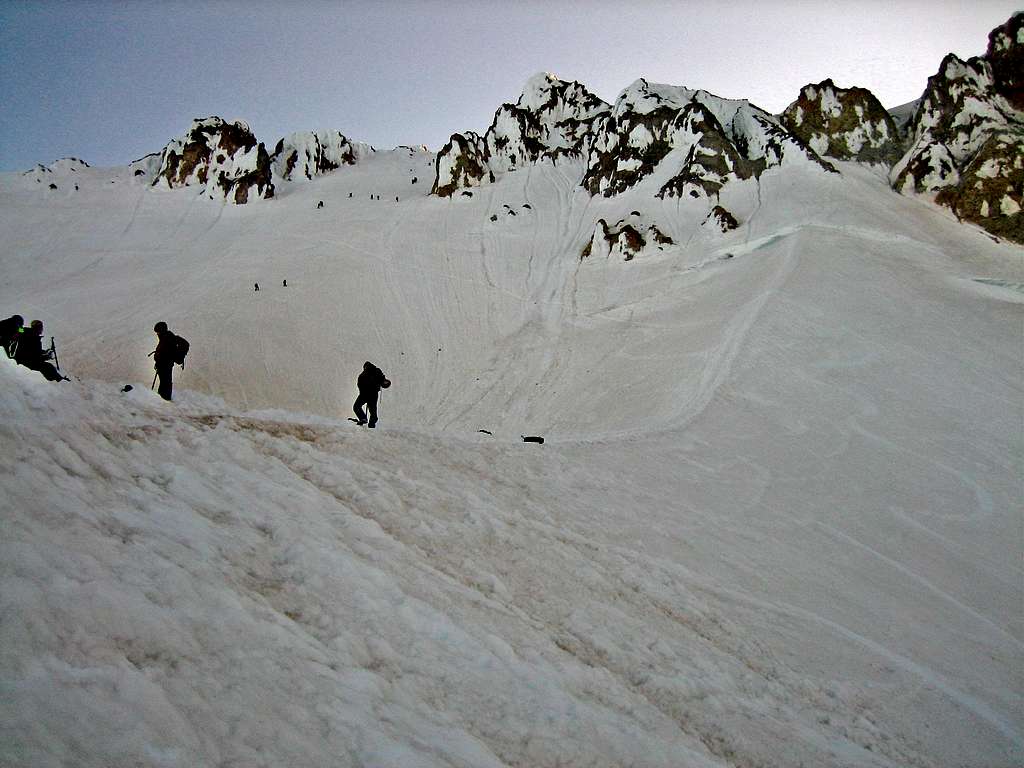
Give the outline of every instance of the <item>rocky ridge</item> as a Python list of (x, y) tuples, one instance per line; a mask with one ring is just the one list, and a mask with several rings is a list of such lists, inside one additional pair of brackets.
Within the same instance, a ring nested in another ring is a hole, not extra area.
[(757, 177), (767, 168), (791, 162), (811, 162), (830, 172), (834, 169), (794, 136), (788, 133), (773, 116), (744, 100), (727, 100), (703, 91), (674, 86), (651, 84), (640, 78), (619, 96), (611, 113), (601, 121), (587, 159), (587, 168), (581, 185), (592, 193), (610, 197), (623, 193), (653, 175), (671, 175), (656, 191), (658, 197), (713, 198), (729, 180)]
[(1024, 191), (1024, 13), (1018, 13), (991, 33), (986, 54), (963, 61), (953, 54), (947, 55), (929, 82), (913, 119), (910, 150), (893, 166), (890, 177), (893, 187), (902, 193), (932, 195), (937, 202), (951, 208), (959, 219), (974, 222), (993, 234), (1024, 242), (1024, 217), (1021, 213)]

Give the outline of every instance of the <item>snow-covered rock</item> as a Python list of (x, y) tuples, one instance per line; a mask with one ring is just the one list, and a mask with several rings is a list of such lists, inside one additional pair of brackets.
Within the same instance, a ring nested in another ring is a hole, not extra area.
[(949, 206), (959, 217), (976, 223), (993, 233), (1024, 243), (1024, 218), (1019, 211), (1024, 193), (1024, 95), (1024, 13), (1018, 13), (990, 34), (987, 54), (964, 61), (953, 54), (946, 55), (938, 71), (930, 80), (914, 118), (911, 148), (892, 169), (891, 183), (899, 192), (934, 195), (937, 202)]
[(271, 159), (274, 175), (282, 179), (291, 181), (304, 179), (310, 180), (316, 176), (335, 170), (344, 165), (354, 165), (360, 157), (375, 150), (367, 144), (352, 142), (338, 131), (321, 130), (313, 131), (295, 132), (279, 140)]
[(891, 163), (900, 155), (902, 148), (898, 128), (893, 118), (870, 91), (863, 88), (838, 88), (830, 78), (820, 83), (807, 85), (803, 88), (798, 99), (787, 107), (781, 117), (782, 124), (821, 155), (844, 160)]
[(261, 198), (271, 198), (274, 194), (270, 159), (263, 144), (258, 142), (247, 125), (243, 121), (227, 122), (218, 116), (195, 120), (186, 135), (170, 142), (163, 150), (156, 184), (163, 179), (169, 187), (200, 186), (204, 193), (240, 204), (248, 202), (251, 194)]
[(562, 156), (585, 156), (596, 121), (609, 111), (609, 106), (577, 82), (564, 81), (549, 73), (541, 73), (528, 80), (521, 95), (515, 104), (505, 103), (497, 110), (491, 125), (482, 137), (472, 132), (453, 135), (438, 157), (437, 172), (433, 192), (441, 196), (450, 196), (456, 189), (480, 184), (485, 179), (492, 181), (495, 175), (521, 168), (542, 158), (557, 159)]
[(473, 131), (465, 134), (454, 134), (438, 154), (435, 161), (435, 180), (430, 193), (443, 197), (450, 196), (457, 190), (480, 185), (485, 179), (494, 182), (494, 176), (487, 166), (485, 140)]
[(659, 189), (658, 196), (714, 196), (729, 179), (743, 179), (758, 175), (766, 168), (792, 161), (817, 163), (826, 170), (835, 170), (780, 125), (774, 117), (744, 100), (727, 100), (704, 91), (651, 83), (640, 78), (618, 97), (611, 113), (599, 123), (588, 157), (588, 166), (582, 184), (591, 193), (611, 197), (634, 187), (668, 162), (677, 164), (672, 178)]

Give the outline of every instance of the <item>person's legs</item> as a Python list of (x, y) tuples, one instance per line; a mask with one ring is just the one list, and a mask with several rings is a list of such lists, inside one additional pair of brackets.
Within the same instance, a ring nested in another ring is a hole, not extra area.
[(366, 399), (363, 393), (361, 393), (353, 405), (353, 409), (359, 423), (362, 424), (366, 423), (366, 415), (363, 410), (363, 406), (366, 402)]
[(39, 371), (48, 381), (55, 382), (62, 381), (64, 378), (52, 364), (44, 362), (40, 364)]
[(370, 428), (374, 428), (377, 422), (377, 393), (374, 393), (365, 397), (367, 408), (369, 412), (369, 422), (367, 426)]
[(164, 399), (169, 401), (172, 400), (172, 372), (173, 368), (157, 369), (158, 380), (159, 382), (157, 393)]

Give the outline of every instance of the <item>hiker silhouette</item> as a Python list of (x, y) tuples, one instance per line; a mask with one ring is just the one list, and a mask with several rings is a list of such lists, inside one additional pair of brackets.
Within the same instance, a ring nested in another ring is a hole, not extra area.
[(189, 347), (189, 343), (169, 330), (166, 322), (160, 321), (155, 324), (154, 331), (157, 335), (159, 340), (156, 348), (151, 354), (154, 358), (154, 365), (156, 376), (159, 380), (158, 394), (165, 400), (172, 401), (172, 377), (173, 365), (177, 363), (184, 367), (184, 359)]
[[(379, 394), (381, 388), (387, 388), (391, 386), (391, 382), (387, 379), (383, 371), (368, 361), (364, 363), (363, 370), (357, 378), (357, 384), (359, 395), (353, 406), (359, 425), (366, 424), (370, 428), (374, 428), (377, 423), (377, 402)], [(364, 404), (369, 414), (369, 420), (367, 424), (367, 416), (363, 409)]]

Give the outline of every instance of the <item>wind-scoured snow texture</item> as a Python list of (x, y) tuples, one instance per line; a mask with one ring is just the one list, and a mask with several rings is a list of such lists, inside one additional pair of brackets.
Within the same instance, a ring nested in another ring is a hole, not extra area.
[(618, 258), (624, 261), (630, 261), (640, 254), (663, 250), (674, 243), (671, 237), (665, 234), (654, 224), (649, 225), (643, 234), (640, 230), (642, 224), (632, 215), (629, 220), (620, 220), (612, 227), (603, 219), (598, 220), (592, 237), (581, 254), (581, 259), (591, 257)]
[(304, 179), (310, 180), (317, 176), (337, 169), (344, 165), (354, 165), (360, 157), (374, 150), (369, 145), (361, 143), (353, 143), (338, 131), (321, 130), (292, 133), (279, 141), (271, 158), (274, 173), (277, 177), (291, 181)]
[(438, 156), (437, 173), (433, 192), (440, 196), (451, 196), (457, 189), (478, 185), (485, 180), (493, 182), (497, 175), (524, 167), (543, 158), (557, 159), (564, 156), (581, 157), (586, 154), (596, 121), (609, 112), (610, 106), (575, 81), (564, 81), (549, 73), (542, 73), (529, 78), (517, 102), (503, 104), (496, 112), (491, 125), (482, 138), (474, 133), (454, 134)]
[(987, 55), (963, 61), (953, 54), (946, 55), (937, 73), (930, 80), (914, 119), (912, 147), (892, 169), (891, 182), (899, 192), (930, 194), (940, 203), (948, 206), (961, 218), (978, 224), (992, 233), (1024, 243), (1024, 217), (1020, 212), (1024, 190), (1024, 114), (1021, 93), (1024, 83), (1024, 13), (1019, 13), (990, 34)]
[(783, 128), (773, 116), (743, 100), (726, 100), (703, 91), (676, 86), (652, 84), (640, 78), (619, 96), (611, 113), (600, 122), (588, 156), (587, 169), (582, 184), (591, 193), (611, 197), (632, 188), (668, 164), (672, 178), (659, 189), (658, 197), (714, 197), (728, 181), (759, 175), (766, 168), (793, 161), (817, 163), (827, 170), (834, 170)]
[(830, 78), (818, 84), (809, 84), (802, 89), (800, 97), (785, 110), (781, 117), (782, 124), (820, 155), (845, 160), (891, 164), (901, 155), (903, 149), (895, 121), (871, 92), (863, 88), (838, 88)]
[(228, 122), (214, 116), (207, 118), (194, 120), (191, 129), (182, 137), (171, 141), (163, 151), (157, 179), (154, 184), (164, 179), (169, 187), (200, 186), (204, 193), (240, 204), (247, 203), (251, 194), (264, 199), (274, 196), (270, 159), (263, 144), (258, 142), (246, 124), (240, 121)]

